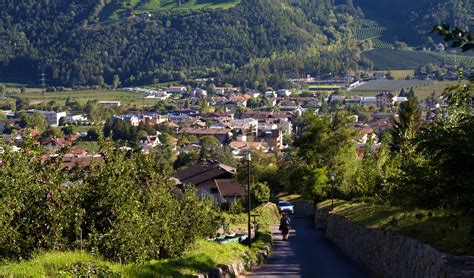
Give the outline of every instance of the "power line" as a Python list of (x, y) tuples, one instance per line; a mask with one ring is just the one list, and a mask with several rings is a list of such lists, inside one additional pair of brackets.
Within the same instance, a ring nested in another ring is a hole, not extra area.
[(41, 74), (41, 80), (40, 78), (42, 90), (43, 97), (45, 95), (46, 91), (46, 74), (44, 73), (44, 69)]

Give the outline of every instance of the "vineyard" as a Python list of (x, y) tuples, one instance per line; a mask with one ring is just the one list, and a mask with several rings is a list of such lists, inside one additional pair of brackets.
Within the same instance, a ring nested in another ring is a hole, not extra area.
[(377, 38), (382, 36), (382, 34), (385, 30), (385, 28), (383, 27), (368, 27), (366, 28), (361, 28), (355, 29), (355, 38), (360, 41), (365, 41), (365, 40)]
[(363, 54), (365, 57), (372, 61), (375, 70), (393, 70), (412, 69), (416, 69), (429, 63), (438, 64), (442, 61), (438, 58), (426, 53), (413, 51), (405, 51), (389, 49), (375, 49), (364, 52)]
[(375, 70), (392, 70), (415, 69), (430, 63), (435, 64), (445, 64), (468, 67), (474, 67), (474, 56), (432, 52), (409, 51), (405, 51), (390, 49), (373, 49), (363, 53), (364, 56), (372, 61)]
[(429, 54), (441, 60), (443, 64), (450, 64), (450, 65), (466, 67), (474, 68), (474, 56), (470, 55), (454, 54), (443, 53), (433, 52)]
[(389, 49), (393, 48), (393, 44), (382, 40), (381, 38), (386, 30), (386, 28), (382, 27), (366, 27), (364, 28), (358, 28), (354, 30), (355, 37), (359, 42), (363, 42), (369, 40), (373, 41), (372, 42), (372, 47), (375, 48), (385, 48)]
[(391, 49), (395, 46), (391, 43), (389, 43), (382, 40), (378, 38), (374, 38), (373, 40), (372, 38), (373, 44), (373, 48), (387, 49)]
[(378, 91), (376, 92), (385, 91), (398, 91), (402, 89), (416, 88), (419, 87), (431, 85), (435, 83), (435, 81), (427, 80), (374, 80), (363, 84), (350, 91), (357, 92), (365, 92)]

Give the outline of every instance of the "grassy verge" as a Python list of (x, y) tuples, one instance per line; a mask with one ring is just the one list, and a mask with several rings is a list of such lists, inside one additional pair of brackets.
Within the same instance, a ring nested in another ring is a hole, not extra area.
[[(238, 243), (219, 244), (205, 240), (199, 240), (192, 249), (185, 253), (182, 257), (168, 260), (152, 261), (142, 264), (122, 264), (110, 262), (85, 252), (75, 251), (61, 252), (57, 251), (41, 254), (28, 261), (0, 263), (0, 277), (6, 276), (21, 277), (44, 277), (71, 276), (71, 267), (78, 263), (88, 266), (84, 271), (92, 271), (90, 265), (100, 266), (114, 273), (119, 273), (125, 277), (183, 277), (204, 272), (221, 264), (226, 264), (238, 262), (245, 262), (256, 258), (259, 250), (271, 242), (271, 235), (267, 232), (263, 232), (252, 245), (252, 249)], [(269, 203), (255, 209), (252, 214), (260, 214), (258, 221), (262, 231), (267, 231), (269, 227), (278, 220), (278, 212), (275, 205)], [(225, 215), (234, 227), (246, 226), (246, 214), (239, 214), (235, 215)]]
[[(269, 231), (271, 226), (279, 221), (279, 213), (277, 208), (275, 204), (271, 203), (267, 203), (258, 207), (252, 211), (252, 215), (260, 215), (256, 219), (259, 225), (260, 231)], [(243, 231), (247, 231), (247, 225), (248, 217), (246, 213), (234, 214), (225, 214), (226, 221), (229, 225), (229, 230), (234, 232)], [(251, 220), (253, 223), (253, 216)]]
[[(392, 207), (381, 204), (377, 204), (368, 202), (351, 202), (336, 200), (334, 206), (334, 212), (339, 215), (345, 216), (352, 221), (371, 228), (377, 228), (385, 230), (393, 230), (403, 235), (417, 239), (432, 246), (441, 251), (453, 254), (462, 255), (474, 255), (474, 242), (471, 238), (470, 234), (471, 228), (474, 222), (474, 216), (470, 215), (465, 215), (460, 212), (451, 210), (427, 210), (415, 208), (410, 208)], [(331, 201), (325, 201), (317, 205), (322, 208), (331, 208)]]

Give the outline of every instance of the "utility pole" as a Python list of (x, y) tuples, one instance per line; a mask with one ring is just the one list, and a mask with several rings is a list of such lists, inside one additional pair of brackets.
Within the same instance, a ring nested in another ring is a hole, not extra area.
[(41, 74), (41, 80), (40, 78), (42, 90), (43, 97), (45, 95), (46, 91), (46, 74), (44, 73), (44, 69)]
[(248, 202), (248, 245), (250, 249), (251, 247), (251, 239), (252, 241), (251, 234), (251, 190), (250, 192), (251, 186), (251, 172), (250, 168), (251, 164), (251, 152), (247, 153), (246, 158), (248, 165), (248, 188), (247, 192)]

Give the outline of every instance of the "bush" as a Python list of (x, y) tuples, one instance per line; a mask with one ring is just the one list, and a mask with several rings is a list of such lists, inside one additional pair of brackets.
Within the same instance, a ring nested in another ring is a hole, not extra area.
[(270, 198), (270, 190), (268, 185), (264, 182), (260, 183), (258, 183), (254, 184), (251, 188), (251, 192), (252, 204), (253, 206), (257, 206), (268, 202)]
[(121, 152), (107, 147), (104, 156), (100, 163), (92, 163), (89, 169), (78, 168), (70, 172), (63, 172), (60, 167), (62, 159), (56, 158), (43, 162), (38, 152), (30, 150), (13, 153), (8, 149), (0, 158), (3, 162), (0, 173), (0, 259), (9, 259), (29, 258), (36, 250), (55, 250), (74, 249), (80, 246), (111, 260), (123, 262), (142, 262), (147, 260), (169, 258), (180, 256), (199, 238), (211, 236), (221, 225), (220, 211), (212, 201), (199, 198), (192, 187), (179, 192), (168, 178), (170, 165), (159, 153), (147, 155)]

